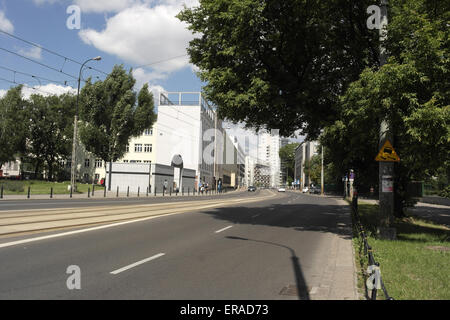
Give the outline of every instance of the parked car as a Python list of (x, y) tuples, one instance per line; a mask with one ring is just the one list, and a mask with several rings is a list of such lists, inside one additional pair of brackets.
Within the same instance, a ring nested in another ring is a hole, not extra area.
[(285, 186), (284, 188), (283, 186), (278, 188), (278, 192), (286, 192)]
[(321, 188), (316, 186), (314, 187), (312, 187), (309, 192), (311, 194), (321, 194)]
[(252, 186), (249, 186), (248, 189), (249, 192), (255, 192), (256, 191), (256, 187)]

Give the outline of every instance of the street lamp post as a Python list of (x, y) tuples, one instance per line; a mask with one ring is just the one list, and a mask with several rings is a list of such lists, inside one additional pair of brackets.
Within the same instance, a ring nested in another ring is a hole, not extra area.
[(76, 190), (76, 149), (78, 130), (78, 125), (79, 103), (79, 97), (81, 77), (82, 70), (86, 64), (90, 61), (100, 61), (101, 57), (99, 55), (98, 57), (92, 58), (85, 61), (82, 65), (79, 72), (78, 85), (76, 105), (76, 112), (74, 118), (74, 126), (73, 143), (72, 150), (71, 173), (71, 190), (72, 192)]

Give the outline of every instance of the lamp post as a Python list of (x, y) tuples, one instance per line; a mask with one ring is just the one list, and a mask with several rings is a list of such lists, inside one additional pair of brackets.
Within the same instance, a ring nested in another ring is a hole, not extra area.
[(85, 61), (82, 65), (79, 72), (78, 85), (76, 104), (76, 112), (74, 118), (74, 128), (73, 141), (72, 152), (71, 175), (71, 188), (72, 192), (75, 191), (76, 187), (76, 147), (78, 131), (78, 125), (79, 103), (79, 97), (81, 77), (82, 70), (85, 65), (90, 61), (100, 61), (101, 57), (99, 55), (98, 57), (92, 58)]

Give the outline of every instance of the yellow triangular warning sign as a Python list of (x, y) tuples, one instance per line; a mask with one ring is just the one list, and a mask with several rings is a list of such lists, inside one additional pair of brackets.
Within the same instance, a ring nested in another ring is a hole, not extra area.
[(379, 152), (376, 158), (375, 159), (376, 161), (389, 162), (398, 162), (401, 160), (400, 159), (389, 140), (387, 140)]

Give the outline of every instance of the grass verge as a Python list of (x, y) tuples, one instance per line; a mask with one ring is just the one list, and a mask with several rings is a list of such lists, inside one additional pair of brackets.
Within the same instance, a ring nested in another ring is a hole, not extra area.
[[(397, 219), (392, 227), (397, 229), (397, 240), (393, 241), (378, 239), (376, 235), (376, 219), (379, 209), (378, 205), (359, 203), (359, 212), (363, 226), (368, 234), (368, 241), (373, 250), (375, 259), (379, 263), (384, 284), (390, 296), (397, 300), (450, 300), (450, 229), (411, 215), (405, 218)], [(356, 260), (358, 271), (358, 283), (360, 292), (365, 292), (365, 276), (364, 271), (367, 270), (367, 259), (361, 246), (361, 241), (355, 234), (354, 241)], [(378, 293), (378, 299), (385, 299), (381, 289)]]
[[(4, 191), (4, 195), (27, 195), (28, 187), (30, 188), (31, 195), (39, 195), (50, 194), (51, 187), (53, 190), (53, 194), (70, 194), (68, 187), (70, 184), (70, 182), (52, 182), (36, 180), (16, 181), (0, 180), (0, 189), (3, 184)], [(92, 193), (92, 184), (87, 184), (77, 183), (77, 193), (87, 193), (89, 188)], [(95, 186), (95, 191), (103, 191), (103, 187), (98, 185)]]

